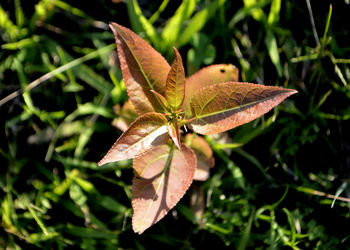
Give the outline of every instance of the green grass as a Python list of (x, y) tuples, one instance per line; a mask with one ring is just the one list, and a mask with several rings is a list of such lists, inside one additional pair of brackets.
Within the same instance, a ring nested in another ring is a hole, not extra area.
[[(0, 248), (17, 249), (39, 248), (48, 249), (61, 249), (71, 247), (86, 249), (144, 249), (155, 248), (196, 249), (210, 246), (243, 249), (248, 248), (345, 249), (350, 246), (349, 216), (350, 140), (350, 52), (349, 27), (346, 22), (350, 7), (347, 1), (334, 1), (310, 2), (312, 19), (306, 1), (255, 0), (233, 1), (146, 1), (140, 6), (136, 0), (115, 4), (111, 1), (84, 1), (42, 0), (38, 1), (6, 0), (0, 3), (0, 115), (1, 119), (0, 144)], [(240, 80), (294, 88), (299, 92), (262, 118), (228, 132), (225, 139), (206, 136), (214, 151), (216, 165), (211, 171), (211, 178), (205, 182), (195, 182), (180, 203), (160, 222), (139, 236), (131, 231), (131, 161), (124, 161), (97, 168), (96, 164), (122, 132), (111, 125), (117, 115), (116, 109), (126, 101), (127, 97), (115, 51), (114, 38), (108, 27), (110, 20), (129, 27), (147, 40), (171, 62), (172, 46), (176, 46), (183, 57), (188, 75), (209, 63), (234, 63), (240, 70)]]

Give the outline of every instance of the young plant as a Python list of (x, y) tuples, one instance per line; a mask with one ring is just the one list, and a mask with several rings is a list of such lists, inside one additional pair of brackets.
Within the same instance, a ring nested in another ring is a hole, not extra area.
[[(132, 182), (132, 199), (133, 215), (132, 222), (133, 230), (140, 234), (167, 214), (183, 196), (195, 177), (196, 169), (209, 167), (213, 164), (212, 153), (204, 139), (191, 135), (186, 136), (186, 144), (181, 141), (181, 127), (185, 126), (200, 134), (208, 134), (219, 133), (256, 119), (270, 110), (296, 91), (291, 89), (247, 83), (238, 82), (238, 71), (233, 65), (214, 65), (203, 69), (186, 79), (181, 57), (174, 47), (174, 60), (171, 67), (164, 58), (145, 41), (130, 30), (113, 22), (110, 26), (114, 33), (122, 72), (128, 94), (131, 102), (139, 116), (120, 137), (114, 144), (98, 165), (134, 158), (133, 167), (135, 175)], [(205, 179), (201, 173), (198, 171), (197, 179)]]

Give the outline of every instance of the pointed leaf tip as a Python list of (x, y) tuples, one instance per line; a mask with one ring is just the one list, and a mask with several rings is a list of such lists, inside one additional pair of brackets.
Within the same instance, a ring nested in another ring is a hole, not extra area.
[(179, 53), (175, 47), (173, 47), (174, 51), (174, 60), (170, 70), (167, 78), (165, 92), (165, 96), (168, 102), (173, 109), (176, 110), (182, 105), (184, 99), (185, 93), (185, 74), (181, 57)]
[(159, 101), (159, 102), (161, 105), (163, 109), (163, 112), (170, 111), (170, 107), (168, 102), (167, 101), (165, 97), (164, 97), (160, 94), (154, 90), (151, 90), (151, 91), (156, 97)]
[(150, 90), (154, 90), (164, 96), (165, 85), (170, 66), (161, 54), (160, 54), (154, 49), (144, 40), (129, 29), (115, 23), (111, 23), (110, 26), (114, 34), (117, 46), (118, 55), (123, 76), (127, 92), (136, 110), (140, 115), (148, 112), (161, 111), (162, 107)]
[(286, 98), (296, 93), (296, 90), (272, 86), (266, 86), (257, 84), (233, 82), (226, 82), (203, 88), (196, 93), (191, 100), (192, 112), (194, 121), (188, 125), (196, 132), (202, 134), (212, 134), (222, 132), (251, 121), (263, 115), (276, 106)]
[(132, 203), (133, 211), (132, 226), (134, 231), (140, 234), (164, 217), (177, 203), (182, 198), (186, 191), (192, 183), (196, 167), (196, 159), (192, 150), (183, 144), (181, 151), (173, 146), (165, 145), (160, 146), (136, 158), (133, 165), (135, 176), (132, 183)]

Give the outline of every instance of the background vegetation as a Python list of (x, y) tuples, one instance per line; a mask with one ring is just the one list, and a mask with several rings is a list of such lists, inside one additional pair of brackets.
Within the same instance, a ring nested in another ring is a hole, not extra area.
[[(74, 1), (60, 0), (2, 0), (0, 6), (0, 124), (0, 197), (1, 209), (0, 248), (15, 249), (28, 248), (61, 249), (74, 246), (83, 249), (165, 248), (188, 249), (212, 245), (218, 248), (294, 248), (345, 249), (350, 246), (349, 216), (350, 174), (350, 80), (349, 1), (327, 1), (255, 0), (233, 1), (223, 0), (145, 1), (127, 0)], [(160, 222), (139, 236), (131, 231), (131, 160), (97, 168), (96, 164), (122, 132), (111, 125), (127, 97), (115, 53), (114, 37), (108, 27), (110, 20), (129, 27), (147, 40), (171, 62), (172, 58), (171, 46), (176, 46), (183, 57), (188, 75), (210, 63), (231, 63), (240, 68), (240, 80), (294, 88), (300, 92), (262, 118), (228, 132), (226, 140), (206, 136), (215, 153), (216, 164), (208, 181), (195, 183), (173, 211)], [(3, 99), (15, 91), (16, 98)]]

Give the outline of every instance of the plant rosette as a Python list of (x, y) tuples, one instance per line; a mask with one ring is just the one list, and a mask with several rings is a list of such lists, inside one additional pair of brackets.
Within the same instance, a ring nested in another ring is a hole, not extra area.
[(285, 99), (297, 91), (290, 89), (242, 82), (238, 82), (238, 72), (237, 68), (229, 64), (212, 65), (203, 69), (186, 79), (181, 57), (178, 51), (174, 47), (174, 60), (171, 67), (164, 57), (155, 50), (145, 41), (129, 29), (112, 22), (110, 26), (114, 34), (123, 77), (130, 102), (139, 116), (123, 133), (103, 158), (98, 165), (134, 158), (133, 166), (134, 176), (132, 183), (132, 203), (133, 211), (132, 226), (134, 231), (140, 234), (164, 217), (177, 203), (183, 196), (194, 179), (204, 180), (208, 177), (205, 173), (213, 164), (212, 152), (207, 142), (202, 138), (193, 134), (186, 134), (185, 143), (181, 140), (181, 128), (185, 126), (197, 133), (206, 135), (223, 132), (256, 119), (269, 111)]

